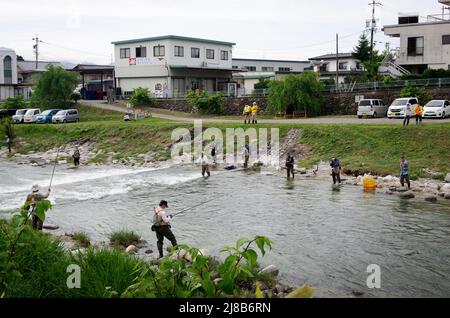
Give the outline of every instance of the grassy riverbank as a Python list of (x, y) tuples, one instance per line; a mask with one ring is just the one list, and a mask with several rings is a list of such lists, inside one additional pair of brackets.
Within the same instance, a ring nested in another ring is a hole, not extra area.
[(450, 124), (433, 124), (420, 127), (413, 126), (405, 128), (401, 126), (383, 125), (364, 126), (360, 125), (315, 125), (303, 126), (304, 130), (300, 142), (311, 147), (311, 154), (300, 163), (306, 167), (317, 163), (321, 160), (329, 160), (333, 154), (338, 156), (344, 169), (349, 169), (356, 173), (370, 172), (382, 175), (387, 174), (399, 174), (399, 158), (404, 154), (410, 162), (411, 172), (414, 177), (423, 176), (422, 169), (427, 168), (439, 173), (443, 176), (450, 171)]
[[(259, 257), (257, 251), (263, 256), (271, 247), (270, 241), (264, 237), (256, 237), (252, 239), (240, 239), (234, 247), (227, 247), (228, 254), (224, 261), (204, 254), (205, 251), (182, 246), (171, 256), (167, 256), (158, 262), (148, 262), (115, 248), (88, 247), (84, 252), (70, 252), (63, 249), (59, 240), (47, 234), (25, 227), (14, 225), (14, 219), (10, 224), (0, 219), (0, 296), (8, 298), (26, 297), (47, 298), (71, 298), (86, 297), (90, 298), (131, 297), (169, 298), (238, 297), (263, 297), (263, 292), (272, 297), (283, 297), (294, 289), (286, 287), (283, 292), (274, 289), (277, 282), (276, 277), (268, 273), (261, 273), (257, 261)], [(311, 288), (305, 287), (292, 294), (298, 297), (312, 297)], [(69, 288), (68, 282), (76, 284), (78, 280), (75, 269), (79, 265), (79, 288)]]

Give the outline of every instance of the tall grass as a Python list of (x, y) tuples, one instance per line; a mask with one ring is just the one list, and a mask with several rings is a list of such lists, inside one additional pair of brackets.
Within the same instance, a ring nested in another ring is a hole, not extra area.
[(110, 236), (110, 241), (111, 245), (118, 246), (127, 247), (130, 245), (134, 245), (138, 244), (140, 240), (140, 236), (133, 231), (116, 231), (118, 232), (113, 232)]

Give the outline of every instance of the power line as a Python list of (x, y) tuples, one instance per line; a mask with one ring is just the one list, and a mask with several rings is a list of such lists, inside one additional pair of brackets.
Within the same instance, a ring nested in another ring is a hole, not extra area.
[(76, 49), (63, 46), (47, 42), (41, 42), (44, 44), (56, 47), (67, 50), (75, 52), (77, 52), (91, 55), (92, 56), (107, 57), (111, 57), (108, 55), (104, 54), (100, 54), (92, 52)]

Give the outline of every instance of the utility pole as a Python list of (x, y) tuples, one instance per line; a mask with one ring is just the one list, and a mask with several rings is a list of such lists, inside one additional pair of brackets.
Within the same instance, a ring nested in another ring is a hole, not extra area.
[(39, 47), (39, 43), (43, 42), (40, 40), (39, 39), (37, 35), (36, 34), (35, 38), (31, 39), (35, 41), (35, 45), (34, 43), (33, 48), (35, 52), (35, 65), (36, 71), (38, 68), (38, 63)]
[(340, 35), (336, 34), (336, 91), (339, 91), (339, 36)]
[(372, 2), (368, 4), (370, 5), (368, 6), (372, 6), (372, 11), (371, 30), (371, 38), (370, 57), (370, 62), (371, 68), (373, 68), (374, 50), (374, 35), (376, 27), (375, 10), (376, 7), (378, 6), (382, 6), (382, 4), (378, 2), (375, 1), (377, 0), (372, 0)]

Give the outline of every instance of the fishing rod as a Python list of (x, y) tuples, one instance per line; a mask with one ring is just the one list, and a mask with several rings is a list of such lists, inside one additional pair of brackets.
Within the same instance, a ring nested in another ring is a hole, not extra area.
[(172, 218), (173, 217), (175, 216), (183, 213), (194, 208), (204, 205), (207, 203), (211, 202), (214, 200), (210, 200), (206, 201), (197, 205), (187, 208), (181, 211), (174, 214), (172, 214)]
[(52, 182), (54, 175), (57, 163), (58, 163), (58, 158), (60, 150), (60, 147), (58, 147), (55, 163), (53, 167), (53, 169), (50, 182), (49, 186), (49, 190), (51, 188)]

